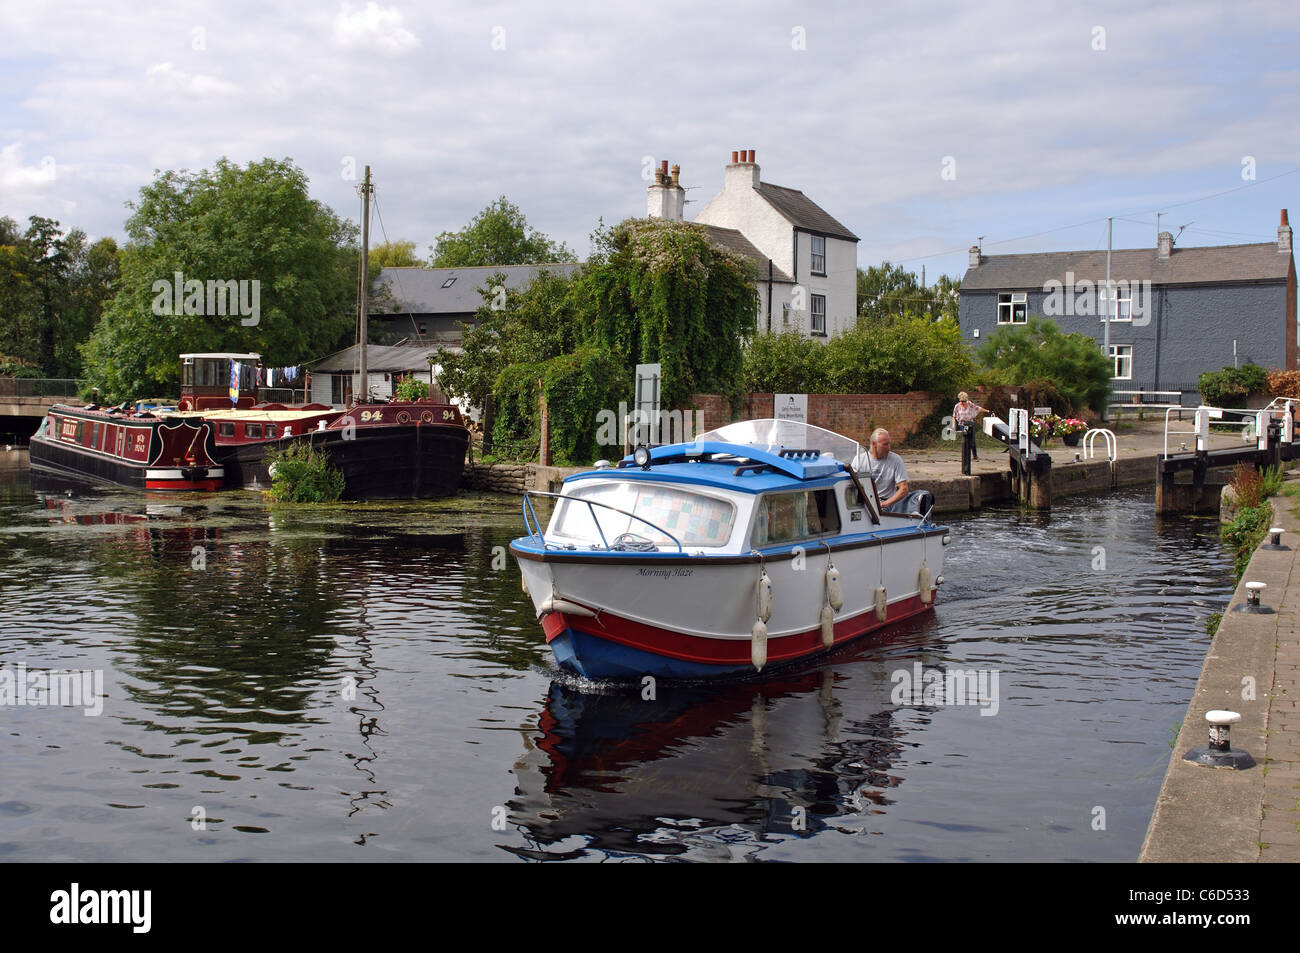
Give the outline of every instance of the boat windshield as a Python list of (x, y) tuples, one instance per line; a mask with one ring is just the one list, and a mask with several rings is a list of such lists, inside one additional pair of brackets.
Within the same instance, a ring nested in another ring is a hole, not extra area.
[[(559, 502), (547, 532), (548, 537), (556, 536), (599, 546), (603, 537), (611, 546), (620, 535), (630, 533), (660, 545), (674, 546), (671, 533), (683, 546), (718, 547), (728, 544), (735, 522), (735, 506), (724, 500), (676, 488), (634, 481), (601, 482), (577, 487), (568, 493), (570, 498)], [(575, 500), (587, 500), (605, 505), (589, 506)]]
[(733, 423), (701, 435), (698, 440), (730, 443), (750, 446), (772, 452), (778, 452), (783, 449), (819, 450), (821, 454), (860, 470), (865, 466), (865, 450), (857, 441), (825, 429), (797, 421), (770, 419), (760, 419)]

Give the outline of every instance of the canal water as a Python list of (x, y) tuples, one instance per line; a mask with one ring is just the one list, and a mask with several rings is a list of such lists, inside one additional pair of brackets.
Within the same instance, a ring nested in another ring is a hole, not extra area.
[[(1049, 517), (1006, 508), (949, 520), (953, 535), (936, 612), (814, 665), (723, 685), (620, 685), (584, 683), (556, 672), (505, 546), (519, 530), (519, 498), (468, 494), (440, 502), (271, 508), (257, 495), (163, 496), (33, 485), (25, 468), (0, 469), (0, 672), (83, 671), (102, 674), (102, 693), (89, 706), (51, 705), (47, 691), (0, 707), (6, 741), (0, 808), (0, 861), (729, 861), (1135, 861), (1208, 642), (1205, 619), (1230, 599), (1230, 566), (1211, 521), (1156, 521), (1151, 491), (1061, 499)], [(956, 671), (983, 673), (982, 694), (925, 695), (921, 687)]]

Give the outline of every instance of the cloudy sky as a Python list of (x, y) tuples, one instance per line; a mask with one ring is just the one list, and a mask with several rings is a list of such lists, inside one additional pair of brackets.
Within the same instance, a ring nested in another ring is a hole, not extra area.
[(373, 166), (385, 237), (415, 240), (422, 254), (441, 230), (458, 228), (503, 193), (540, 229), (586, 255), (593, 226), (644, 213), (647, 168), (662, 158), (681, 165), (689, 219), (719, 188), (732, 149), (755, 148), (764, 180), (802, 190), (861, 237), (859, 265), (890, 259), (933, 277), (965, 272), (967, 248), (981, 235), (986, 253), (1105, 247), (1105, 217), (1116, 216), (1115, 248), (1154, 246), (1157, 211), (1182, 246), (1275, 240), (1280, 207), (1300, 215), (1300, 6), (1290, 2), (1051, 2), (970, 4), (508, 2), (467, 4), (398, 2), (44, 2), (12, 0), (0, 10), (0, 216), (46, 215), (96, 235), (123, 236), (124, 206), (159, 169), (206, 168), (223, 155), (237, 162), (289, 156), (309, 174), (313, 195), (355, 221), (360, 216), (351, 169)]

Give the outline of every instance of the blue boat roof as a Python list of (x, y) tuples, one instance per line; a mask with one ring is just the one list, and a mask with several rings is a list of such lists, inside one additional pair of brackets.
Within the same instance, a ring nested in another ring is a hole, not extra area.
[(751, 493), (758, 493), (801, 486), (810, 489), (826, 487), (838, 482), (846, 473), (844, 465), (832, 458), (819, 455), (816, 450), (791, 450), (773, 451), (753, 446), (714, 441), (700, 441), (651, 448), (649, 470), (634, 465), (632, 456), (624, 457), (619, 467), (585, 471), (566, 478), (565, 483), (591, 479), (625, 479), (711, 486)]

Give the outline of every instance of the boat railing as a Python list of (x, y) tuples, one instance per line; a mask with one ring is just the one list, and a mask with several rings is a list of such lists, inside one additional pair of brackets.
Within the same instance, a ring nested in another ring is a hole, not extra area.
[(600, 507), (630, 518), (642, 523), (671, 540), (676, 545), (678, 553), (685, 553), (681, 542), (668, 531), (648, 520), (628, 511), (597, 501), (590, 500), (575, 496), (545, 491), (527, 490), (524, 494), (522, 508), (525, 527), (529, 536), (539, 539), (543, 545), (547, 545), (544, 534), (532, 503), (532, 496), (546, 497), (585, 504), (590, 511), (605, 550), (612, 551), (594, 508)]

